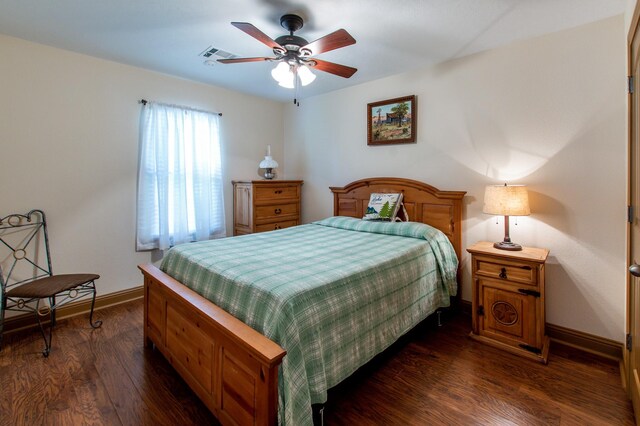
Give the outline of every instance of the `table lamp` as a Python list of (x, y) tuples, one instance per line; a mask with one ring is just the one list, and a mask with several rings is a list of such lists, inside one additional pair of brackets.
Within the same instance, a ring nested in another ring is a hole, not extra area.
[(269, 180), (275, 178), (275, 172), (272, 170), (278, 167), (278, 164), (271, 156), (270, 144), (267, 147), (267, 154), (264, 159), (260, 162), (259, 167), (265, 169), (264, 177)]
[(504, 221), (505, 235), (503, 241), (494, 243), (494, 247), (498, 249), (516, 251), (522, 250), (521, 246), (512, 242), (509, 233), (509, 216), (523, 216), (530, 215), (530, 209), (528, 199), (528, 193), (526, 187), (522, 185), (512, 185), (508, 186), (506, 183), (503, 185), (491, 185), (486, 187), (485, 191), (484, 200), (483, 213), (495, 215), (504, 215)]

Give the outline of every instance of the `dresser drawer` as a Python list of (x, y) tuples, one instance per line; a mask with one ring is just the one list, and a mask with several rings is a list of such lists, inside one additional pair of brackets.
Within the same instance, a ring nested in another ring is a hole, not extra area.
[(254, 188), (255, 194), (254, 192), (255, 202), (270, 201), (275, 201), (289, 199), (299, 199), (299, 186), (279, 186), (271, 185), (269, 186), (257, 186)]
[(477, 256), (475, 259), (475, 270), (477, 275), (489, 277), (496, 279), (507, 280), (530, 285), (537, 285), (538, 280), (537, 275), (537, 266), (526, 262), (512, 262), (501, 259), (495, 259), (488, 257), (483, 257)]
[(264, 224), (256, 226), (256, 232), (262, 232), (271, 231), (275, 230), (282, 229), (298, 225), (298, 222), (295, 220), (291, 220), (287, 221), (282, 221)]
[(261, 206), (257, 206), (255, 210), (257, 215), (255, 215), (256, 221), (263, 221), (266, 219), (275, 219), (280, 217), (291, 216), (298, 216), (298, 203), (292, 203), (290, 204), (278, 204)]

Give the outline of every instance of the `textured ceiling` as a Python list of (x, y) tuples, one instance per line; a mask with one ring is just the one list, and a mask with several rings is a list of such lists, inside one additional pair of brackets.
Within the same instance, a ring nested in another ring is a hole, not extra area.
[(269, 75), (274, 63), (263, 62), (207, 66), (200, 55), (209, 45), (240, 56), (270, 56), (270, 49), (231, 25), (231, 21), (249, 22), (274, 39), (286, 33), (279, 25), (279, 17), (286, 13), (297, 13), (305, 19), (305, 25), (297, 34), (311, 41), (343, 27), (357, 40), (357, 44), (323, 54), (318, 58), (359, 68), (350, 80), (317, 71), (317, 81), (303, 89), (300, 97), (304, 98), (406, 71), (420, 68), (520, 40), (588, 23), (623, 13), (625, 6), (624, 0), (324, 0), (289, 1), (285, 0), (125, 0), (0, 0), (0, 33), (32, 41), (281, 101), (292, 99), (291, 90), (279, 87)]

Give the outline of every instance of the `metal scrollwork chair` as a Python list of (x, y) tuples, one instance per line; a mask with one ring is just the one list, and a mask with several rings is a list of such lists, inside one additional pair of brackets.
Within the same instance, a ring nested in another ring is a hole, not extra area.
[[(91, 327), (96, 328), (102, 326), (102, 321), (92, 321), (96, 294), (95, 282), (100, 276), (96, 274), (66, 274), (54, 275), (52, 271), (46, 220), (44, 212), (40, 210), (32, 210), (25, 214), (12, 214), (0, 219), (0, 283), (1, 287), (0, 314), (0, 350), (2, 343), (2, 338), (6, 311), (28, 311), (34, 313), (45, 343), (43, 354), (46, 358), (51, 351), (52, 334), (56, 321), (56, 309), (70, 301), (87, 296), (92, 297), (89, 319)], [(48, 315), (50, 320), (48, 337), (43, 322)]]

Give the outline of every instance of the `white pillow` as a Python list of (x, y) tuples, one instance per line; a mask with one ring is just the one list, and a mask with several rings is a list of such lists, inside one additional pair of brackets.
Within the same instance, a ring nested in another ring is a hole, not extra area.
[(401, 193), (371, 193), (369, 203), (363, 220), (369, 220), (394, 221), (402, 202), (403, 194)]

